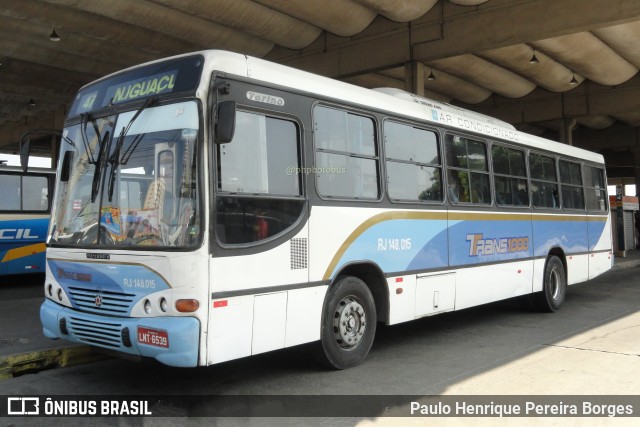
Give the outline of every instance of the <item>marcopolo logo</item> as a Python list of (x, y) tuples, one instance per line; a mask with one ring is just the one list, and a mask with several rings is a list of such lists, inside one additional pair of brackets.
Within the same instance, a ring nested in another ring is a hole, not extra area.
[(469, 249), (469, 256), (480, 256), (524, 252), (528, 251), (529, 237), (516, 237), (494, 238), (484, 238), (483, 233), (478, 234), (467, 234), (466, 239), (470, 244)]

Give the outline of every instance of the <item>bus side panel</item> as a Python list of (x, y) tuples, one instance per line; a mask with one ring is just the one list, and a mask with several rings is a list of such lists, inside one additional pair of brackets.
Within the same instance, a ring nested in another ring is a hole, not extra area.
[(321, 314), (327, 286), (314, 287), (264, 294), (243, 296), (213, 300), (209, 319), (208, 364), (213, 364), (287, 347), (320, 340)]
[(251, 355), (254, 301), (254, 295), (229, 298), (213, 302), (209, 318), (207, 356), (208, 364), (218, 363)]
[(456, 274), (448, 271), (447, 273), (423, 274), (417, 276), (416, 285), (415, 318), (423, 317), (454, 310), (456, 293)]
[[(44, 242), (48, 226), (49, 221), (48, 217), (36, 216), (26, 219), (14, 219), (10, 220), (4, 219), (8, 215), (2, 215), (0, 227), (0, 274), (45, 273), (45, 246)], [(23, 218), (27, 215), (22, 214)]]
[(415, 300), (417, 276), (414, 274), (405, 276), (388, 278), (387, 283), (389, 290), (389, 317), (388, 324), (392, 325), (416, 319), (415, 310), (416, 300)]
[(520, 296), (530, 292), (534, 268), (534, 262), (530, 260), (513, 261), (514, 262), (460, 269), (456, 273), (456, 302), (455, 309), (458, 310), (509, 298)]
[(456, 275), (456, 310), (529, 293), (533, 277), (533, 256), (531, 213), (511, 214), (467, 212), (449, 212), (449, 264), (452, 269), (458, 269)]
[(598, 217), (591, 217), (588, 224), (589, 240), (589, 250), (595, 252), (590, 254), (589, 263), (589, 279), (592, 279), (601, 274), (607, 271), (611, 268), (612, 249), (611, 234), (611, 223), (610, 214), (606, 218)]
[(542, 289), (542, 280), (546, 260), (551, 250), (559, 247), (566, 255), (568, 284), (578, 283), (588, 279), (589, 266), (587, 224), (585, 215), (539, 214), (535, 214), (533, 217), (534, 257), (543, 259), (541, 264), (536, 263), (536, 279), (534, 283), (533, 292)]
[(214, 294), (223, 292), (228, 293), (240, 292), (244, 293), (248, 290), (255, 290), (258, 294), (260, 288), (306, 283), (309, 281), (308, 273), (308, 255), (304, 249), (299, 249), (295, 244), (297, 238), (307, 240), (307, 227), (305, 227), (291, 239), (272, 249), (247, 255), (210, 258), (210, 291)]
[[(278, 290), (277, 287), (305, 287), (308, 282), (308, 254), (290, 240), (270, 250), (249, 255), (212, 258), (210, 262), (210, 290), (212, 294), (209, 307), (207, 363), (211, 364), (285, 347), (288, 322), (300, 317), (293, 314), (295, 310), (289, 313), (288, 294), (295, 291)], [(319, 338), (320, 321), (318, 316), (314, 324), (310, 324), (311, 318), (301, 323), (291, 342), (307, 342)], [(296, 296), (290, 299), (302, 305), (296, 308), (314, 313), (318, 311), (318, 297), (315, 295), (305, 298)], [(306, 225), (295, 237), (296, 241), (302, 239), (307, 240), (308, 233)]]
[(542, 291), (543, 287), (544, 274), (544, 270), (546, 265), (546, 258), (535, 258), (533, 267), (534, 269), (532, 288), (532, 292), (534, 293)]
[(46, 248), (44, 243), (38, 243), (22, 246), (16, 246), (0, 253), (0, 274), (13, 275), (27, 273), (44, 273), (45, 257), (45, 250)]
[(321, 286), (319, 287), (307, 288), (288, 291), (285, 342), (285, 347), (296, 345), (318, 340), (320, 339), (320, 328), (323, 303), (328, 286)]
[(567, 284), (570, 285), (583, 282), (589, 280), (589, 257), (588, 228), (587, 215), (581, 215), (576, 217), (573, 227), (576, 227), (576, 239), (567, 241), (574, 243), (574, 247), (569, 249), (567, 252), (574, 255), (567, 255)]
[(254, 318), (252, 336), (252, 350), (251, 354), (257, 354), (277, 349), (284, 348), (285, 344), (286, 309), (287, 305), (287, 292), (279, 292), (271, 294), (254, 296), (254, 310), (253, 314)]
[(588, 280), (589, 276), (589, 254), (580, 254), (578, 255), (571, 255), (567, 257), (567, 284), (571, 285), (583, 282)]
[[(379, 267), (383, 273), (389, 274), (443, 268), (447, 266), (447, 252), (446, 213), (442, 211), (386, 211), (381, 209), (325, 207), (313, 207), (311, 218), (311, 251), (310, 262), (311, 280), (330, 280), (347, 264), (357, 262), (369, 262)], [(331, 224), (331, 232), (327, 233), (327, 224)]]

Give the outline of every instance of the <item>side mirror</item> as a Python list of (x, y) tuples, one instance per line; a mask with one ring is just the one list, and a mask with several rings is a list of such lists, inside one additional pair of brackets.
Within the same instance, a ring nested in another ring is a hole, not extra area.
[[(50, 129), (34, 129), (26, 132), (21, 136), (19, 144), (20, 152), (20, 162), (23, 172), (26, 173), (28, 168), (28, 162), (30, 155), (30, 137), (33, 135), (47, 135), (57, 137), (62, 137), (62, 132), (58, 130)], [(54, 166), (56, 162), (56, 159), (52, 159)]]
[(22, 139), (20, 145), (20, 163), (24, 174), (25, 172), (26, 174), (28, 167), (28, 163), (30, 151), (30, 139), (25, 139), (27, 140)]
[(214, 142), (218, 144), (229, 143), (233, 138), (235, 130), (236, 112), (236, 105), (235, 101), (225, 101), (219, 103), (217, 107), (217, 114), (216, 114)]
[(64, 155), (62, 166), (60, 173), (60, 180), (61, 182), (65, 182), (69, 181), (72, 163), (73, 163), (73, 152), (71, 151), (67, 151)]

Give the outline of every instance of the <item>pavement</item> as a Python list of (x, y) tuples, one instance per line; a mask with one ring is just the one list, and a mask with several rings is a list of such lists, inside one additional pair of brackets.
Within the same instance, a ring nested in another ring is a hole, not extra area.
[[(40, 305), (44, 301), (44, 296), (36, 298), (29, 294), (0, 298), (0, 381), (27, 373), (41, 370), (67, 366), (98, 360), (105, 356), (90, 346), (78, 345), (62, 340), (50, 340), (43, 335), (39, 314)], [(14, 292), (17, 285), (8, 284), (0, 288), (0, 294)], [(11, 276), (13, 280), (24, 281), (25, 279), (18, 276)], [(11, 285), (15, 289), (8, 289)], [(34, 281), (33, 277), (27, 280)], [(33, 284), (30, 290), (32, 295)]]
[[(97, 348), (75, 344), (62, 340), (50, 340), (43, 335), (39, 317), (39, 308), (44, 298), (29, 298), (16, 299), (0, 299), (0, 381), (25, 374), (42, 370), (88, 363), (109, 357), (109, 353)], [(631, 342), (637, 342), (637, 337), (625, 337), (607, 330), (601, 331), (589, 331), (590, 335), (597, 334), (597, 341), (591, 341), (589, 345), (595, 345), (604, 352), (617, 348)], [(625, 257), (616, 257), (614, 269), (622, 269), (640, 266), (640, 251), (627, 251)], [(481, 383), (468, 385), (449, 392), (463, 394), (474, 394), (478, 391), (487, 391), (487, 384)], [(622, 325), (612, 324), (604, 328), (626, 331), (625, 333), (638, 333), (632, 328)], [(518, 363), (532, 364), (545, 363), (545, 355), (538, 354), (536, 360), (523, 360)], [(637, 319), (627, 319), (619, 321), (637, 325)], [(497, 384), (492, 380), (488, 379), (495, 389)], [(561, 345), (552, 351), (561, 351)], [(566, 347), (576, 344), (567, 342)], [(556, 355), (552, 358), (563, 360)], [(6, 291), (0, 287), (0, 293)], [(572, 340), (581, 340), (579, 336)], [(508, 388), (510, 384), (504, 384)]]

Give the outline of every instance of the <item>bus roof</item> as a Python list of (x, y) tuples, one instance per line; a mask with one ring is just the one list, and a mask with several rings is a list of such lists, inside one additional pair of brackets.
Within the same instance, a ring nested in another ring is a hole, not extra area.
[[(603, 155), (522, 132), (506, 122), (459, 107), (421, 97), (396, 89), (368, 89), (250, 56), (221, 50), (207, 50), (177, 56), (139, 65), (144, 66), (164, 60), (193, 55), (202, 55), (205, 59), (203, 75), (210, 75), (214, 70), (245, 77), (357, 105), (408, 117), (433, 124), (476, 134), (488, 138), (516, 142), (526, 146), (574, 157), (597, 163), (604, 163)], [(203, 93), (208, 87), (207, 79), (202, 79), (198, 92)], [(119, 73), (103, 77), (108, 78)]]

